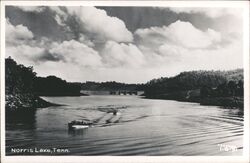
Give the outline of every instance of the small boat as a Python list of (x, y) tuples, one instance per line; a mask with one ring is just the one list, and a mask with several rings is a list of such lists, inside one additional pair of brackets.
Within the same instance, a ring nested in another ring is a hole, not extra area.
[(89, 122), (87, 122), (79, 120), (73, 120), (75, 121), (70, 121), (72, 122), (68, 123), (68, 127), (70, 130), (75, 129), (82, 129), (86, 128), (91, 127), (93, 123)]

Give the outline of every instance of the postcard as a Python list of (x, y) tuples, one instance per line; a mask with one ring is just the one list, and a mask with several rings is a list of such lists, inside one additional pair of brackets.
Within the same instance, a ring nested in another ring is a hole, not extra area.
[(60, 1), (1, 1), (1, 159), (2, 163), (15, 162), (168, 162), (249, 162), (249, 1), (217, 1), (213, 2), (201, 1)]

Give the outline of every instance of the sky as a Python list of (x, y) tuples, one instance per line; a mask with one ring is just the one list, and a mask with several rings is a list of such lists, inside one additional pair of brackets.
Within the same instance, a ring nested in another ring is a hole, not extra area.
[(77, 6), (73, 7), (67, 6), (6, 6), (6, 21), (5, 25), (6, 57), (12, 56), (19, 64), (33, 67), (38, 76), (45, 76), (54, 75), (68, 81), (73, 82), (98, 81), (98, 82), (109, 81), (113, 81), (131, 83), (143, 83), (155, 78), (174, 76), (183, 71), (202, 70), (229, 70), (243, 67), (242, 13), (240, 9), (236, 8), (192, 8), (144, 7), (83, 7)]

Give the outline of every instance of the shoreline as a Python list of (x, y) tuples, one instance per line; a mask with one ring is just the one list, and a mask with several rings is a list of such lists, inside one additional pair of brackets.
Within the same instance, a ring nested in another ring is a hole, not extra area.
[(163, 94), (161, 95), (148, 96), (146, 95), (142, 98), (149, 99), (154, 99), (169, 100), (173, 100), (181, 102), (189, 102), (198, 103), (203, 106), (219, 106), (231, 109), (237, 108), (243, 110), (244, 108), (244, 97), (233, 96), (231, 97), (205, 97), (207, 98), (193, 97), (189, 98), (183, 97), (178, 97), (168, 94)]
[(6, 113), (21, 112), (32, 111), (38, 108), (43, 108), (51, 106), (60, 106), (59, 104), (55, 104), (47, 101), (38, 96), (32, 94), (26, 93), (28, 94), (18, 94), (12, 95), (14, 94), (9, 94), (5, 96), (5, 111)]
[[(147, 99), (154, 99), (169, 100), (173, 100), (181, 102), (188, 102), (199, 103), (200, 105), (207, 106), (220, 106), (225, 108), (234, 109), (238, 108), (239, 109), (243, 110), (244, 108), (244, 97), (233, 96), (231, 97), (206, 97), (202, 98), (198, 96), (184, 96), (185, 92), (177, 92), (173, 94), (144, 95), (140, 97)], [(17, 114), (32, 112), (39, 108), (43, 108), (53, 106), (62, 106), (59, 104), (57, 104), (49, 102), (44, 99), (43, 98), (36, 95), (30, 94), (17, 94), (13, 95), (6, 95), (6, 99), (5, 110), (6, 114)], [(57, 96), (60, 97), (64, 97), (62, 96)]]

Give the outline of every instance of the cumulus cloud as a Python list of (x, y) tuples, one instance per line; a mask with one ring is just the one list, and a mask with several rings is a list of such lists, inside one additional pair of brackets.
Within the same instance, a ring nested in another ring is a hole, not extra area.
[(181, 46), (185, 48), (208, 48), (214, 44), (218, 43), (222, 40), (221, 39), (220, 33), (217, 32), (211, 29), (209, 29), (205, 32), (202, 31), (194, 27), (191, 23), (187, 22), (183, 22), (178, 20), (168, 26), (158, 27), (153, 27), (145, 29), (138, 29), (135, 33), (137, 40), (140, 44), (144, 44), (148, 46), (166, 44), (166, 43), (173, 44)]
[(6, 47), (6, 54), (9, 55), (15, 59), (16, 61), (21, 63), (25, 65), (32, 66), (33, 66), (35, 62), (38, 62), (41, 57), (44, 57), (45, 53), (45, 49), (37, 47), (33, 47), (28, 45), (24, 45), (25, 44), (21, 45), (15, 46), (10, 46)]
[[(42, 37), (30, 28), (23, 25), (24, 24), (12, 25), (7, 19), (6, 24), (6, 54), (11, 56), (20, 63), (29, 66), (34, 66), (35, 71), (41, 76), (54, 75), (63, 78), (69, 81), (81, 81), (90, 80), (101, 81), (112, 80), (124, 82), (145, 82), (153, 78), (164, 76), (175, 75), (182, 71), (204, 69), (227, 69), (238, 68), (242, 66), (242, 41), (235, 32), (240, 31), (238, 26), (234, 25), (235, 21), (231, 19), (230, 24), (220, 20), (226, 20), (219, 14), (214, 14), (213, 19), (215, 25), (201, 30), (189, 22), (179, 21), (174, 22), (167, 26), (156, 26), (142, 29), (138, 29), (132, 34), (126, 27), (123, 21), (115, 17), (108, 16), (105, 11), (94, 7), (61, 7), (49, 6), (47, 10), (51, 17), (55, 19), (54, 25), (58, 25), (59, 29), (69, 32), (72, 36), (59, 40), (55, 40), (48, 37)], [(22, 11), (29, 12), (36, 12), (36, 16), (42, 13), (37, 9), (29, 9), (27, 8)], [(193, 9), (174, 12), (196, 13)], [(213, 28), (217, 25), (222, 28)], [(205, 9), (201, 11), (205, 14)], [(167, 12), (175, 15), (173, 12)], [(230, 27), (234, 27), (234, 30)]]
[(82, 34), (80, 38), (81, 42), (74, 40), (59, 42), (53, 42), (47, 38), (40, 38), (39, 40), (35, 40), (32, 32), (26, 27), (20, 24), (16, 26), (12, 25), (6, 18), (6, 56), (10, 55), (15, 59), (25, 64), (30, 65), (40, 64), (42, 62), (52, 61), (53, 62), (57, 62), (61, 61), (66, 62), (71, 62), (78, 65), (83, 66), (89, 66), (93, 67), (101, 65), (101, 58), (98, 53), (90, 47), (92, 43), (85, 39)]
[(26, 12), (39, 12), (37, 13), (44, 11), (45, 7), (41, 6), (17, 6), (18, 8)]
[(51, 11), (52, 10), (57, 13), (56, 14), (55, 18), (58, 23), (58, 24), (63, 25), (67, 22), (68, 18), (74, 18), (80, 26), (80, 32), (86, 32), (90, 34), (95, 40), (106, 42), (104, 41), (110, 40), (118, 42), (130, 42), (133, 40), (133, 36), (131, 32), (127, 29), (125, 23), (121, 20), (116, 17), (112, 17), (107, 15), (106, 11), (92, 7), (65, 7), (67, 11), (63, 11), (61, 8), (57, 7), (51, 7)]
[(68, 17), (67, 13), (60, 8), (61, 7), (55, 6), (50, 6), (49, 9), (53, 11), (55, 14), (54, 18), (58, 24), (58, 25), (63, 26), (67, 26), (67, 24), (65, 22)]
[(80, 42), (90, 47), (94, 47), (95, 45), (92, 41), (88, 39), (88, 37), (81, 33), (79, 35), (79, 40), (78, 38), (79, 42)]
[(117, 67), (121, 66), (121, 67), (125, 66), (134, 67), (138, 67), (142, 66), (145, 62), (145, 60), (144, 56), (140, 50), (135, 45), (131, 44), (117, 43), (113, 41), (108, 41), (105, 45), (105, 46), (101, 52), (104, 62), (109, 66), (113, 67)]
[(30, 40), (34, 37), (32, 32), (25, 26), (24, 26), (21, 24), (20, 24), (16, 26), (12, 25), (9, 21), (10, 20), (6, 19), (5, 30), (6, 28), (5, 32), (6, 42), (8, 44), (16, 44), (22, 42), (26, 42), (24, 41)]
[[(210, 8), (212, 7), (202, 8), (198, 7), (194, 8), (178, 7), (174, 8), (167, 8), (169, 9), (176, 13), (182, 13), (196, 15), (198, 14), (201, 15), (208, 17), (209, 22), (211, 22), (210, 27), (211, 28), (215, 29), (221, 33), (222, 37), (222, 41), (224, 45), (228, 44), (233, 41), (242, 37), (242, 23), (243, 13), (241, 9), (241, 8), (234, 7), (228, 8), (216, 7)], [(206, 22), (201, 22), (201, 24), (206, 24)]]
[(97, 52), (91, 48), (87, 46), (86, 45), (74, 40), (69, 40), (71, 41), (65, 41), (61, 43), (54, 43), (49, 51), (55, 58), (61, 58), (59, 59), (65, 62), (69, 62), (77, 64), (80, 66), (88, 66), (93, 67), (100, 66), (101, 64), (101, 58)]
[(175, 60), (179, 58), (177, 57), (180, 57), (180, 54), (183, 54), (185, 50), (184, 48), (176, 46), (177, 45), (162, 44), (164, 45), (159, 46), (158, 50), (157, 51), (158, 54), (162, 56), (168, 57)]
[[(179, 72), (187, 70), (210, 69), (227, 69), (240, 67), (242, 66), (242, 55), (241, 48), (242, 40), (235, 40), (230, 43), (230, 46), (222, 46), (222, 42), (228, 39), (221, 35), (222, 34), (211, 29), (207, 29), (206, 31), (202, 31), (196, 28), (189, 22), (184, 22), (178, 21), (173, 23), (168, 26), (158, 27), (154, 27), (143, 29), (138, 29), (135, 33), (135, 40), (136, 44), (145, 56), (147, 60), (147, 66), (153, 68), (158, 67), (162, 72), (167, 69), (169, 73), (170, 72)], [(207, 64), (209, 60), (214, 65)], [(170, 75), (176, 75), (174, 74), (167, 74)], [(232, 61), (226, 61), (227, 59)]]

